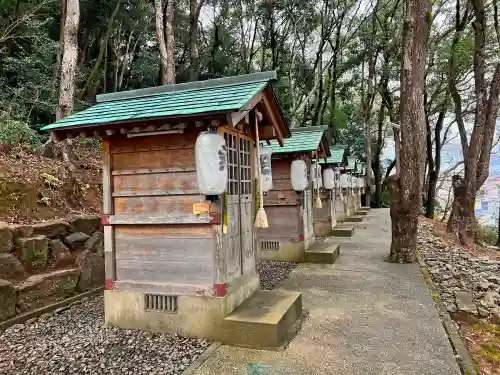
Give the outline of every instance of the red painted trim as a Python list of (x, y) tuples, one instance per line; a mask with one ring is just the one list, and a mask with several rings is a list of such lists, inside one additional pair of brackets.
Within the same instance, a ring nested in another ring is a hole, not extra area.
[(331, 222), (332, 222), (332, 216), (328, 216), (328, 221)]
[(299, 241), (304, 241), (304, 235), (300, 235), (299, 237)]
[(301, 201), (302, 200), (298, 199), (295, 201), (297, 202), (297, 206), (300, 207), (301, 205)]
[(101, 215), (101, 224), (104, 225), (110, 225), (109, 216), (110, 215)]
[(114, 290), (114, 281), (109, 279), (106, 279), (105, 282), (105, 290)]
[(215, 288), (216, 296), (221, 297), (226, 296), (227, 294), (227, 285), (225, 284), (215, 284)]
[(212, 219), (211, 224), (220, 224), (221, 222), (221, 214), (219, 213), (210, 213), (210, 215)]

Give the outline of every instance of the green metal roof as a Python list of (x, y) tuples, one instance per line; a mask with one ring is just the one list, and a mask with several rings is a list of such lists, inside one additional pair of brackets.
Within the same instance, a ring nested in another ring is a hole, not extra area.
[(345, 168), (345, 170), (354, 171), (355, 173), (356, 169), (356, 162), (357, 162), (355, 157), (348, 157), (348, 164)]
[(321, 159), (319, 163), (322, 164), (342, 164), (344, 157), (345, 150), (347, 146), (343, 145), (334, 145), (329, 148), (331, 149), (330, 150), (331, 156), (325, 159)]
[(284, 153), (313, 151), (317, 149), (328, 126), (317, 126), (313, 127), (304, 127), (291, 129), (292, 137), (285, 140), (284, 147), (280, 146), (277, 140), (270, 140), (270, 146), (272, 149), (272, 153)]
[(155, 87), (109, 94), (98, 95), (96, 99), (97, 104), (87, 109), (69, 116), (50, 125), (45, 126), (40, 130), (54, 130), (74, 127), (115, 123), (126, 121), (160, 117), (175, 117), (213, 112), (239, 111), (245, 107), (251, 99), (269, 84), (277, 78), (276, 71), (256, 73), (239, 76)]

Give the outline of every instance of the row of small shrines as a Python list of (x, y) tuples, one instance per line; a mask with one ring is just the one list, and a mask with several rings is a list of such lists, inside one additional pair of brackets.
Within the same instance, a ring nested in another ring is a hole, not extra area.
[(260, 259), (273, 259), (289, 261), (334, 263), (339, 248), (331, 240), (318, 244), (316, 236), (328, 236), (338, 231), (352, 235), (352, 227), (337, 228), (338, 222), (348, 221), (360, 207), (364, 186), (364, 166), (349, 155), (347, 146), (332, 146), (327, 127), (289, 129), (271, 85), (277, 79), (274, 71), (241, 76), (145, 89), (97, 96), (97, 105), (45, 127), (58, 139), (80, 136), (103, 136), (103, 216), (106, 272), (105, 323), (125, 328), (174, 333), (252, 347), (277, 347), (284, 342), (302, 311), (302, 295), (298, 292), (281, 290), (261, 291), (257, 264)]

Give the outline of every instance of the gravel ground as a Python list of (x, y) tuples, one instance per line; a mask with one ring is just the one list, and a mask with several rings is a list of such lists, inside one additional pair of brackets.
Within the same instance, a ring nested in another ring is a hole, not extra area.
[(261, 289), (266, 290), (271, 290), (283, 280), (288, 277), (291, 272), (297, 265), (297, 263), (280, 261), (273, 261), (261, 260), (258, 264), (258, 270), (260, 277), (260, 281)]
[(140, 375), (145, 374), (166, 375), (181, 374), (186, 367), (208, 347), (209, 341), (164, 334), (157, 334), (133, 330), (125, 330), (104, 325), (103, 299), (101, 295), (53, 316), (46, 316), (26, 324), (12, 326), (4, 332), (0, 332), (0, 375), (27, 374), (46, 375), (59, 374), (101, 374)]

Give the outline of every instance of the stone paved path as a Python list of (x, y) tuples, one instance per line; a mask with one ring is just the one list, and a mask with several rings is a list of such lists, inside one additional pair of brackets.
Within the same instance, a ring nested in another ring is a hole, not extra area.
[(395, 265), (383, 261), (390, 247), (390, 218), (388, 209), (371, 211), (363, 223), (356, 224), (355, 234), (352, 238), (338, 239), (341, 244), (341, 254), (335, 265), (300, 265), (283, 284), (283, 289), (296, 290), (303, 292), (303, 308), (310, 313), (297, 336), (283, 352), (264, 351), (222, 346), (196, 371), (196, 375), (232, 374), (239, 375), (323, 375), (327, 374), (346, 375), (461, 375), (431, 296), (428, 291), (418, 265)]

